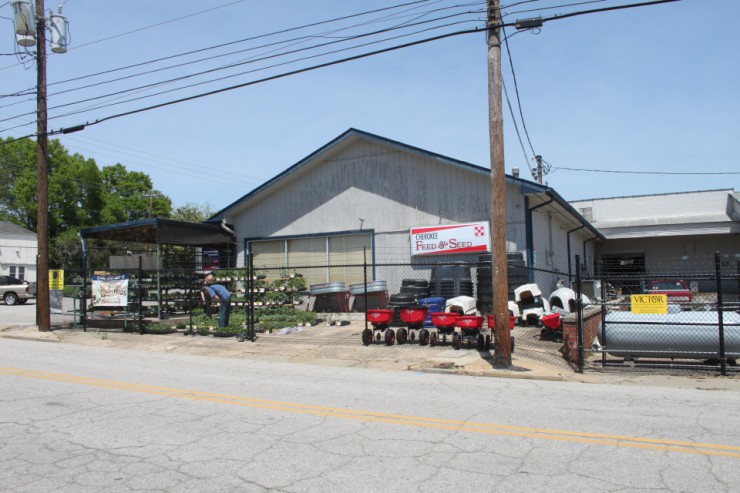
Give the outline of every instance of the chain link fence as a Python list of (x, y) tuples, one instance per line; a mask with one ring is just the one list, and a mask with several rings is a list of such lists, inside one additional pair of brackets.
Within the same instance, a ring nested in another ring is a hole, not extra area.
[[(64, 289), (52, 302), (52, 325), (161, 334), (179, 332), (186, 334), (254, 340), (269, 344), (303, 344), (349, 346), (365, 344), (409, 344), (477, 349), (488, 358), (495, 335), (489, 324), (495, 278), (488, 254), (462, 260), (436, 259), (402, 263), (369, 262), (362, 264), (252, 267), (203, 269), (203, 263), (187, 254), (170, 258), (158, 268), (135, 256), (136, 267), (71, 270), (64, 271)], [(740, 348), (740, 277), (737, 264), (720, 255), (687, 263), (630, 265), (602, 262), (594, 276), (582, 276), (578, 256), (575, 275), (526, 267), (523, 255), (515, 253), (508, 256), (508, 299), (513, 355), (577, 371), (672, 371), (676, 370), (717, 371), (724, 375), (735, 370)], [(206, 275), (210, 273), (231, 293), (229, 324), (219, 328), (220, 302), (210, 301), (202, 289)], [(125, 282), (126, 300), (114, 306), (107, 302), (105, 289), (116, 291), (105, 283)], [(438, 313), (454, 312), (460, 317), (453, 320)]]
[(590, 371), (656, 371), (669, 372), (679, 370), (719, 372), (723, 375), (737, 371), (737, 361), (740, 356), (740, 277), (736, 258), (718, 254), (712, 257), (694, 258), (689, 262), (662, 263), (635, 267), (621, 263), (601, 264), (601, 276), (581, 279), (596, 291), (588, 321), (582, 325), (586, 368)]
[[(490, 255), (475, 256), (466, 260), (435, 259), (408, 263), (376, 263), (356, 264), (226, 268), (203, 270), (201, 262), (188, 259), (184, 268), (170, 257), (166, 268), (154, 269), (136, 255), (132, 255), (136, 267), (118, 268), (91, 266), (86, 272), (66, 270), (61, 311), (52, 312), (52, 326), (77, 327), (83, 330), (118, 330), (145, 333), (174, 333), (245, 339), (259, 339), (260, 343), (354, 346), (364, 344), (386, 345), (388, 333), (394, 333), (393, 344), (417, 344), (478, 349), (484, 357), (490, 356), (494, 333), (490, 328), (487, 315), (491, 312), (493, 283)], [(511, 254), (508, 259), (509, 299), (514, 354), (569, 368), (573, 365), (562, 358), (561, 339), (543, 336), (539, 317), (550, 309), (547, 293), (569, 284), (567, 274), (526, 268), (522, 254)], [(219, 302), (208, 302), (201, 289), (208, 272), (231, 293), (229, 325), (218, 328)], [(125, 281), (127, 293), (124, 303), (114, 306), (105, 302), (104, 284)], [(433, 318), (430, 314), (451, 311), (470, 318), (468, 327), (452, 326)], [(379, 322), (371, 316), (366, 318), (366, 311), (384, 313), (389, 320)]]

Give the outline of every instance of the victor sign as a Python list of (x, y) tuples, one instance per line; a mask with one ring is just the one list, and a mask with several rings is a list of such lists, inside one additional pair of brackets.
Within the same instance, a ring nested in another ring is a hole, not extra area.
[(481, 253), (490, 251), (489, 222), (476, 222), (472, 223), (418, 227), (411, 228), (410, 232), (411, 256), (429, 255)]

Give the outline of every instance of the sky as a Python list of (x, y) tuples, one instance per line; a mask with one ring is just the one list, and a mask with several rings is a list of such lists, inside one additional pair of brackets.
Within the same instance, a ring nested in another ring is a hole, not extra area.
[[(192, 203), (218, 211), (353, 127), (485, 168), (490, 166), (486, 37), (482, 31), (463, 34), (263, 82), (250, 82), (392, 46), (485, 26), (485, 1), (460, 0), (270, 0), (200, 0), (59, 0), (70, 25), (70, 43), (66, 54), (48, 53), (49, 131), (87, 123), (83, 131), (55, 136), (70, 151), (95, 160), (100, 168), (118, 163), (151, 176), (155, 189), (171, 197), (174, 207)], [(521, 177), (529, 179), (535, 155), (541, 155), (550, 172), (543, 179), (567, 200), (731, 188), (740, 190), (740, 58), (735, 30), (740, 8), (738, 0), (683, 0), (671, 3), (549, 20), (536, 32), (506, 27), (502, 58), (503, 78), (513, 113), (504, 99), (505, 172), (519, 167)], [(0, 0), (0, 138), (34, 134), (36, 69), (33, 57), (15, 46), (11, 5)], [(637, 3), (633, 0), (506, 0), (501, 3), (504, 22)], [(125, 113), (237, 85), (244, 87), (132, 114)], [(58, 4), (46, 1), (45, 7), (56, 11)]]

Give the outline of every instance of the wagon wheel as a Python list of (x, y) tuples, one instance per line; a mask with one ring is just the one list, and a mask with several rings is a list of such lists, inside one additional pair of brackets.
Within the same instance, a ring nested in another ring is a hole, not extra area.
[(395, 333), (392, 329), (388, 328), (385, 332), (385, 341), (386, 345), (391, 346), (394, 344), (395, 340)]
[(421, 329), (419, 337), (419, 343), (422, 347), (423, 346), (428, 344), (430, 339), (430, 335), (428, 330), (424, 328), (425, 329)]
[(363, 330), (362, 335), (362, 341), (365, 346), (367, 346), (372, 343), (373, 337), (372, 329), (367, 328)]
[(416, 333), (412, 331), (409, 331), (409, 335), (408, 339), (413, 342), (414, 341), (416, 340)]
[[(492, 346), (491, 345), (491, 337), (490, 335), (486, 335), (485, 338), (485, 349), (486, 351), (490, 351)], [(512, 348), (513, 346), (513, 342), (512, 343)], [(513, 340), (513, 336), (512, 339)]]
[(556, 331), (554, 335), (553, 336), (553, 341), (557, 343), (562, 343), (563, 341), (563, 335), (562, 331)]
[(406, 343), (408, 338), (408, 334), (407, 330), (403, 328), (399, 328), (396, 335), (398, 344), (401, 345)]
[(477, 339), (477, 350), (479, 351), (483, 351), (485, 346), (485, 343), (483, 334), (478, 334)]
[(452, 342), (453, 348), (458, 351), (461, 347), (461, 337), (459, 334), (455, 333), (452, 337)]
[(444, 334), (442, 336), (442, 344), (447, 344), (447, 336), (448, 335)]
[(434, 347), (435, 346), (438, 344), (438, 335), (436, 332), (432, 332), (430, 336), (430, 346)]

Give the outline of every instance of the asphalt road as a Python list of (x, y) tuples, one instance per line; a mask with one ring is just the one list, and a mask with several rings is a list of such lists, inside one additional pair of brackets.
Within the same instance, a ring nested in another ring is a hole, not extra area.
[(740, 397), (738, 393), (468, 377), (464, 376), (301, 365), (278, 362), (228, 359), (0, 339), (0, 462), (0, 491), (281, 491), (312, 492), (341, 491), (459, 491), (736, 491), (740, 476)]
[(8, 324), (27, 325), (35, 325), (36, 319), (36, 298), (31, 298), (24, 304), (19, 304), (11, 306), (6, 305), (0, 301), (0, 323)]

